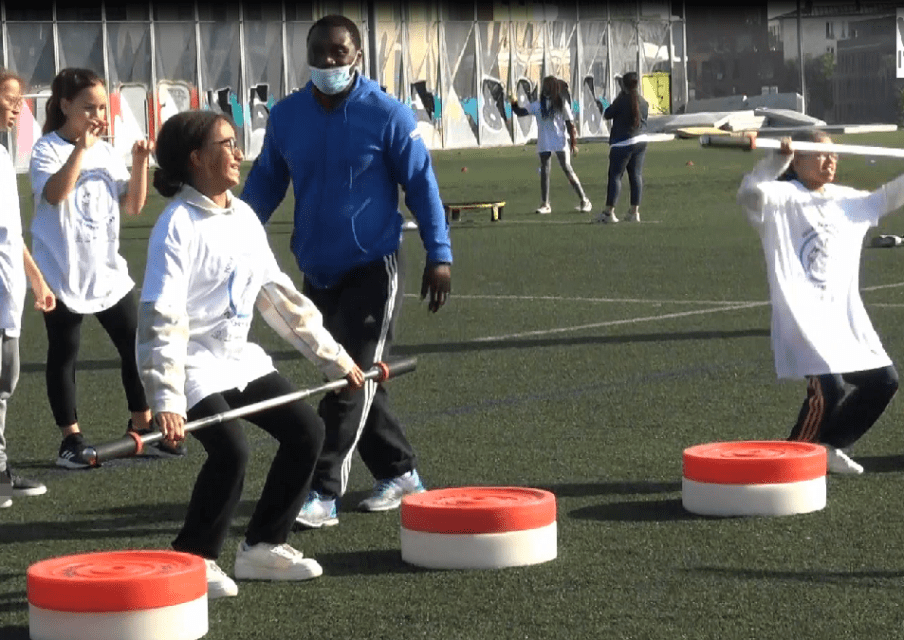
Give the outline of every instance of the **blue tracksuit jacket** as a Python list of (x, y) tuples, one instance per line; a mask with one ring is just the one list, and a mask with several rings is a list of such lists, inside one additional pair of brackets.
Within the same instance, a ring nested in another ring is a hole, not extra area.
[(350, 95), (330, 113), (315, 100), (312, 83), (278, 102), (271, 110), (261, 153), (255, 161), (240, 196), (265, 223), (283, 199), (291, 179), (295, 196), (294, 223), (291, 247), (301, 271), (316, 288), (330, 288), (351, 268), (378, 260), (398, 250), (403, 219), (398, 210), (398, 184), (404, 188), (406, 205), (415, 215), (429, 262), (452, 262), (451, 240), (428, 149), (417, 132), (412, 110), (383, 92), (377, 83), (358, 75)]

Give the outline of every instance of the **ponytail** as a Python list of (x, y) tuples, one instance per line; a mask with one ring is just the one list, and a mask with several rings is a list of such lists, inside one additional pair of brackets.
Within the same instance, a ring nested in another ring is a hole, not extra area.
[(638, 88), (639, 80), (636, 72), (628, 72), (623, 77), (624, 90), (629, 97), (633, 119), (633, 128), (639, 127), (641, 122), (641, 114)]

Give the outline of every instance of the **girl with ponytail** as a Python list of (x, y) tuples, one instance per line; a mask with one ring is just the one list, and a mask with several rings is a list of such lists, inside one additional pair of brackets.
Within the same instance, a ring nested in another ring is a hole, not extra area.
[(137, 141), (131, 150), (132, 166), (130, 171), (119, 154), (103, 138), (108, 129), (106, 92), (99, 75), (88, 69), (66, 68), (53, 79), (42, 136), (33, 147), (29, 170), (36, 209), (32, 224), (33, 257), (58, 301), (55, 308), (43, 315), (48, 338), (46, 370), (47, 391), (51, 409), (63, 439), (56, 463), (70, 469), (90, 467), (83, 450), (87, 447), (77, 418), (75, 370), (83, 318), (94, 315), (112, 340), (120, 356), (122, 379), (131, 416), (127, 429), (141, 433), (149, 431), (151, 415), (136, 366), (134, 352), (137, 312), (128, 266), (119, 252), (120, 211), (136, 217), (141, 211), (146, 200), (148, 161), (153, 145), (144, 140)]
[[(149, 239), (148, 258), (138, 312), (137, 360), (158, 428), (173, 446), (185, 439), (185, 423), (294, 392), (292, 384), (277, 372), (269, 355), (247, 339), (255, 307), (271, 327), (332, 379), (346, 377), (351, 389), (361, 389), (365, 374), (323, 326), (323, 318), (311, 300), (301, 294), (277, 264), (262, 224), (251, 207), (230, 192), (239, 182), (242, 157), (233, 124), (222, 115), (207, 111), (187, 111), (168, 118), (158, 135), (154, 184), (161, 195), (172, 198), (158, 218)], [(235, 578), (298, 581), (321, 576), (322, 567), (285, 543), (306, 496), (325, 437), (325, 425), (312, 407), (300, 399), (250, 415), (247, 419), (280, 442), (257, 506), (235, 555)], [(238, 595), (238, 586), (217, 564), (241, 496), (249, 450), (241, 420), (234, 419), (189, 432), (203, 445), (207, 458), (194, 486), (185, 522), (172, 547), (203, 557), (207, 567), (208, 599)]]
[[(570, 153), (577, 153), (576, 132), (573, 122), (573, 115), (570, 107), (567, 83), (553, 76), (546, 76), (542, 82), (539, 100), (531, 102), (525, 109), (516, 102), (512, 102), (512, 110), (517, 116), (535, 115), (538, 128), (537, 150), (540, 158), (541, 193), (541, 204), (535, 213), (548, 214), (552, 212), (549, 197), (551, 154), (555, 153), (561, 167), (579, 198), (579, 203), (576, 209), (585, 212), (592, 212), (592, 207), (570, 162)], [(566, 145), (565, 135), (567, 129), (570, 144)]]
[(614, 209), (620, 193), (622, 176), (627, 168), (630, 188), (630, 201), (631, 207), (625, 220), (640, 222), (639, 207), (641, 202), (643, 185), (642, 172), (647, 143), (634, 139), (645, 132), (649, 106), (640, 93), (638, 73), (630, 72), (621, 77), (622, 90), (613, 102), (604, 112), (604, 117), (612, 121), (609, 140), (610, 150), (606, 207), (594, 220), (599, 223), (613, 223), (618, 222)]

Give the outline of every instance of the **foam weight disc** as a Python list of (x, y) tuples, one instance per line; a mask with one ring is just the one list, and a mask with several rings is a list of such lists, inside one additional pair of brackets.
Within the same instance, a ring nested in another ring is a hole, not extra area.
[(428, 491), (403, 497), (401, 508), (401, 545), (402, 559), (410, 564), (437, 569), (481, 569), (531, 565), (555, 559), (557, 552), (556, 497), (548, 491), (517, 487), (462, 487)]
[(171, 551), (114, 551), (58, 557), (33, 564), (27, 571), (30, 637), (34, 640), (152, 640), (157, 638), (171, 640), (195, 640), (208, 632), (206, 565), (199, 556)]
[(683, 459), (682, 504), (687, 511), (703, 515), (724, 516), (771, 516), (807, 513), (824, 508), (826, 504), (826, 451), (822, 446), (810, 443), (779, 441), (743, 441), (739, 442), (722, 442), (699, 445), (685, 449)]
[(720, 442), (698, 445), (685, 449), (683, 456), (683, 476), (694, 481), (725, 484), (748, 484), (785, 483), (810, 480), (826, 475), (826, 451), (821, 445), (810, 443), (782, 441), (741, 441), (737, 442)]

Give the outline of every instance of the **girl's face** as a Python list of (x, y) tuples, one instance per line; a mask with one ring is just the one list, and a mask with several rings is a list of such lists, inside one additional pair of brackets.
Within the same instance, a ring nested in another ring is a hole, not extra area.
[[(801, 183), (809, 189), (814, 190), (820, 189), (826, 184), (834, 181), (837, 167), (837, 154), (831, 153), (796, 152), (792, 161), (792, 165)], [(818, 142), (831, 143), (831, 138), (825, 136), (820, 138)]]
[(195, 184), (204, 195), (211, 196), (219, 195), (240, 183), (240, 165), (243, 155), (236, 142), (235, 131), (230, 123), (222, 119), (218, 119), (211, 130), (203, 146), (199, 149), (192, 152), (192, 167), (194, 175), (193, 184)]
[(22, 106), (22, 102), (21, 87), (18, 81), (14, 79), (8, 79), (0, 88), (0, 130), (11, 130), (15, 125)]
[(70, 134), (76, 138), (85, 133), (91, 125), (101, 123), (106, 125), (107, 94), (102, 84), (95, 84), (80, 91), (72, 100), (62, 99), (60, 103), (61, 109), (66, 118), (65, 127)]

